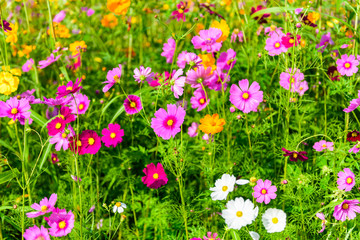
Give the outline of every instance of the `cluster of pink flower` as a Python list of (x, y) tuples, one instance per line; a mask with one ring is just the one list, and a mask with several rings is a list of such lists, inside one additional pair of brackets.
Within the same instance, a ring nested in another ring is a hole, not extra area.
[(30, 206), (37, 211), (27, 213), (27, 218), (34, 218), (45, 215), (48, 215), (48, 217), (44, 217), (45, 220), (50, 227), (49, 230), (43, 226), (39, 227), (35, 225), (27, 229), (23, 235), (26, 240), (32, 240), (37, 239), (50, 240), (50, 236), (56, 237), (60, 237), (68, 235), (72, 230), (74, 226), (75, 219), (74, 215), (71, 211), (67, 212), (66, 209), (60, 209), (55, 207), (57, 199), (57, 194), (53, 193), (48, 200), (47, 196), (39, 202), (41, 203), (35, 203)]

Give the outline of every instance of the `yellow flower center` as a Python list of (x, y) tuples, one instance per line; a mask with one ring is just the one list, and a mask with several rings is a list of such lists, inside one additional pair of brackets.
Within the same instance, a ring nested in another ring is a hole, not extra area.
[(182, 9), (179, 9), (178, 11), (181, 15), (184, 11)]
[(247, 99), (249, 98), (249, 94), (247, 93), (243, 93), (242, 98)]
[[(45, 205), (41, 206), (41, 210), (42, 212), (46, 212), (48, 208), (46, 207), (48, 206)], [(56, 161), (56, 158), (55, 159)]]
[(350, 177), (349, 176), (346, 180), (347, 184), (351, 184), (353, 181), (354, 180)]
[(170, 126), (172, 126), (174, 122), (174, 121), (170, 119), (170, 120), (167, 121), (167, 125)]
[(130, 107), (135, 108), (136, 107), (136, 103), (134, 102), (130, 102)]
[(53, 157), (53, 161), (56, 161), (57, 160), (56, 157)]
[(262, 194), (266, 194), (267, 192), (267, 190), (266, 189), (262, 189), (261, 192)]
[(91, 145), (93, 145), (95, 143), (95, 139), (93, 138), (89, 138), (88, 140), (88, 144)]
[(121, 205), (121, 202), (117, 202), (115, 205), (118, 207), (122, 206)]
[(349, 205), (346, 203), (342, 205), (342, 209), (346, 209), (345, 210), (349, 208)]
[(335, 57), (336, 56), (336, 52), (334, 52), (331, 54)]
[(62, 133), (62, 138), (66, 138), (67, 136), (67, 134), (66, 133)]
[(199, 100), (200, 104), (204, 104), (205, 102), (204, 98), (202, 98)]
[(294, 43), (294, 39), (291, 38), (289, 41), (290, 44), (293, 44)]
[(67, 87), (66, 90), (68, 91), (72, 91), (74, 89), (71, 87)]
[(152, 175), (154, 176), (153, 177), (154, 179), (158, 179), (159, 177), (160, 176), (156, 173)]
[(110, 138), (114, 139), (116, 136), (116, 134), (115, 133), (111, 133), (110, 136)]
[(279, 223), (278, 222), (278, 218), (274, 217), (273, 219), (272, 217), (272, 222), (275, 224)]
[(352, 132), (352, 137), (357, 137), (358, 134), (355, 132), (353, 134)]
[(276, 48), (279, 48), (280, 47), (280, 43), (277, 42), (275, 45)]
[(84, 109), (84, 105), (82, 104), (81, 103), (78, 107), (79, 111), (80, 110)]
[(350, 66), (350, 63), (345, 63), (344, 67), (345, 65), (345, 68), (350, 68), (351, 64)]
[(323, 144), (322, 147), (325, 148), (328, 146), (325, 144)]
[(56, 129), (60, 129), (62, 126), (62, 124), (58, 122), (59, 123), (56, 123), (55, 127)]
[(237, 211), (236, 216), (238, 217), (242, 217), (243, 216), (243, 212), (241, 211)]
[(79, 139), (77, 142), (77, 146), (81, 147), (82, 145), (81, 141)]
[(11, 110), (11, 114), (17, 114), (18, 112), (17, 108), (12, 108)]
[(120, 79), (116, 74), (113, 78), (115, 82), (119, 82)]
[(297, 158), (298, 156), (298, 154), (297, 153), (293, 153), (293, 158)]
[(224, 192), (228, 190), (228, 187), (227, 186), (223, 186), (222, 188), (222, 192), (223, 190)]
[(46, 239), (42, 236), (40, 236), (35, 239), (36, 240), (44, 240)]
[(65, 228), (66, 224), (65, 221), (63, 221), (59, 222), (59, 225), (58, 225), (60, 229), (61, 229)]
[(295, 81), (295, 80), (292, 76), (289, 81), (291, 82), (289, 83), (294, 83)]

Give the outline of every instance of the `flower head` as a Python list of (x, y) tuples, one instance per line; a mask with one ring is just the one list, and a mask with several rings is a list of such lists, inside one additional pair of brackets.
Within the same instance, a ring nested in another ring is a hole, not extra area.
[(239, 86), (233, 84), (230, 89), (230, 102), (237, 108), (245, 113), (248, 113), (252, 111), (256, 112), (257, 110), (258, 105), (263, 101), (263, 91), (260, 91), (260, 86), (256, 81), (252, 83), (250, 87), (249, 86), (249, 81), (246, 79), (242, 79), (244, 80), (239, 81)]
[(197, 109), (198, 112), (202, 110), (209, 104), (210, 100), (207, 96), (203, 89), (199, 88), (194, 91), (194, 96), (190, 98), (191, 106), (193, 109)]
[[(254, 18), (254, 19), (258, 21), (259, 24), (267, 23), (267, 21), (268, 20), (264, 19), (270, 17), (271, 14), (267, 13), (265, 14), (264, 14), (259, 17), (258, 16)], [(251, 12), (250, 16), (251, 15), (261, 10), (263, 10), (267, 8), (261, 5), (258, 5), (256, 8), (254, 7), (251, 8)]]
[(25, 120), (28, 119), (30, 125), (32, 123), (32, 119), (30, 117), (31, 113), (29, 111), (31, 107), (28, 100), (24, 98), (23, 98), (19, 100), (15, 97), (12, 97), (5, 102), (0, 101), (0, 117), (6, 117), (10, 118), (14, 121), (19, 120), (20, 124), (25, 125)]
[(239, 42), (243, 42), (243, 40), (244, 36), (242, 31), (238, 31), (240, 30), (236, 28), (237, 29), (234, 29), (232, 34), (231, 37), (231, 42), (236, 42), (237, 37), (239, 40)]
[(178, 67), (183, 69), (187, 64), (191, 67), (189, 68), (198, 68), (202, 62), (202, 60), (199, 56), (194, 53), (190, 52), (184, 51), (178, 55), (178, 58), (177, 63)]
[(132, 0), (107, 0), (107, 6), (108, 10), (118, 15), (126, 15), (127, 12), (129, 7), (130, 7), (131, 1)]
[(327, 71), (327, 74), (332, 81), (340, 81), (340, 76), (336, 66), (330, 66)]
[(30, 212), (26, 213), (27, 217), (30, 218), (34, 218), (45, 214), (53, 211), (55, 205), (57, 200), (57, 194), (53, 193), (50, 197), (49, 199), (46, 197), (41, 200), (39, 204), (37, 203), (32, 204), (31, 207), (37, 212)]
[(359, 132), (355, 130), (352, 131), (347, 134), (347, 141), (351, 142), (355, 142), (360, 141), (360, 132)]
[(270, 208), (265, 211), (265, 212), (262, 216), (262, 221), (264, 226), (268, 233), (282, 232), (285, 229), (286, 225), (286, 213), (283, 211), (279, 209)]
[(218, 234), (217, 233), (207, 232), (207, 235), (205, 236), (203, 236), (203, 240), (222, 240), (219, 238), (217, 238)]
[(188, 133), (190, 137), (196, 137), (198, 134), (198, 128), (199, 124), (195, 122), (194, 121), (188, 129)]
[(339, 172), (337, 181), (338, 187), (340, 190), (351, 191), (351, 190), (355, 185), (355, 175), (349, 168), (345, 168), (344, 170)]
[(58, 60), (61, 56), (61, 54), (59, 55), (55, 58), (53, 53), (51, 53), (51, 55), (45, 60), (43, 60), (39, 61), (39, 68), (42, 69), (47, 67)]
[(287, 49), (282, 42), (282, 38), (283, 34), (282, 32), (280, 35), (276, 33), (272, 33), (270, 37), (266, 39), (266, 43), (265, 50), (267, 50), (269, 55), (272, 56), (279, 55), (284, 52), (287, 52)]
[(272, 200), (270, 199), (275, 199), (277, 195), (274, 193), (278, 190), (277, 189), (275, 185), (271, 185), (271, 181), (269, 180), (265, 180), (264, 182), (261, 178), (257, 181), (257, 185), (252, 189), (254, 190), (253, 195), (256, 199), (256, 201), (260, 203), (265, 202), (263, 203), (267, 204)]
[(226, 71), (226, 72), (233, 68), (236, 62), (236, 52), (232, 49), (231, 48), (226, 51), (228, 52), (222, 52), (219, 57), (217, 61), (217, 69), (218, 69), (222, 71)]
[(325, 149), (328, 149), (329, 151), (333, 151), (334, 146), (333, 148), (334, 143), (332, 142), (326, 142), (325, 140), (321, 140), (321, 141), (315, 143), (313, 147), (316, 151), (320, 152)]
[(171, 76), (171, 79), (169, 79), (169, 82), (171, 86), (171, 90), (174, 94), (175, 98), (180, 98), (178, 97), (183, 95), (183, 93), (184, 89), (182, 88), (186, 85), (185, 84), (186, 77), (182, 76), (183, 72), (182, 68), (177, 70), (174, 70)]
[(218, 133), (222, 131), (225, 124), (226, 123), (224, 119), (220, 119), (218, 114), (213, 114), (212, 116), (208, 114), (203, 118), (201, 119), (200, 120), (201, 125), (199, 127), (200, 130), (207, 134), (213, 134)]
[(198, 88), (202, 87), (201, 84), (206, 85), (210, 79), (212, 75), (211, 76), (211, 71), (212, 71), (211, 67), (205, 67), (201, 66), (195, 69), (190, 69), (187, 73), (186, 82), (192, 85), (190, 86), (194, 88)]
[(102, 130), (102, 134), (103, 136), (101, 138), (102, 142), (104, 142), (105, 146), (108, 147), (112, 146), (116, 148), (117, 144), (121, 143), (123, 139), (122, 138), (124, 135), (124, 130), (119, 128), (121, 127), (120, 125), (115, 123), (116, 124), (109, 124), (107, 130), (106, 128)]
[(325, 229), (326, 225), (325, 215), (322, 213), (316, 213), (316, 215), (321, 221), (322, 219), (322, 228), (319, 232), (318, 230), (318, 233), (322, 233)]
[(47, 124), (48, 134), (51, 136), (53, 136), (61, 132), (65, 129), (66, 124), (63, 118), (59, 117), (57, 117)]
[(184, 23), (186, 20), (185, 13), (186, 13), (190, 10), (187, 8), (187, 4), (189, 3), (181, 1), (178, 5), (177, 3), (177, 8), (178, 10), (172, 12), (171, 17), (172, 15), (172, 19), (176, 19), (177, 21), (181, 21), (181, 19)]
[(107, 81), (102, 82), (105, 83), (107, 83), (103, 88), (102, 90), (104, 93), (108, 91), (114, 84), (119, 83), (120, 83), (120, 80), (122, 72), (122, 66), (120, 63), (118, 68), (113, 68), (113, 69), (108, 71), (107, 74), (106, 79), (107, 77)]
[(215, 28), (221, 30), (222, 34), (220, 38), (216, 40), (218, 41), (216, 42), (224, 42), (226, 40), (230, 33), (230, 29), (228, 25), (224, 19), (220, 19), (222, 20), (220, 22), (215, 20), (211, 23), (210, 28)]
[(72, 125), (68, 125), (68, 129), (64, 129), (64, 130), (59, 132), (55, 135), (49, 140), (50, 144), (56, 144), (55, 147), (56, 151), (60, 151), (62, 147), (65, 152), (69, 147), (69, 138), (74, 136), (76, 134), (71, 126)]
[(128, 207), (127, 206), (125, 203), (120, 202), (116, 202), (114, 206), (113, 207), (113, 212), (116, 213), (116, 212), (120, 213), (124, 212), (124, 209)]
[(217, 28), (211, 28), (208, 30), (200, 30), (199, 35), (201, 36), (194, 36), (191, 41), (194, 46), (195, 49), (201, 49), (202, 51), (206, 51), (209, 53), (215, 52), (219, 51), (222, 45), (222, 41), (218, 42), (219, 38), (221, 38), (222, 34), (221, 30)]
[(56, 237), (60, 237), (68, 235), (71, 231), (73, 229), (75, 220), (74, 215), (70, 210), (67, 214), (66, 209), (60, 209), (62, 210), (53, 211), (53, 212), (48, 219), (48, 223), (51, 228), (49, 230), (49, 234), (52, 236)]
[(153, 81), (154, 75), (156, 75), (152, 72), (150, 67), (144, 68), (144, 66), (140, 66), (140, 69), (136, 68), (134, 71), (134, 73), (133, 77), (134, 77), (136, 82), (140, 83), (144, 81), (150, 82)]
[(359, 152), (360, 148), (360, 142), (357, 142), (349, 151), (349, 153), (354, 152), (352, 153), (356, 153), (355, 154)]
[(29, 59), (28, 59), (22, 67), (22, 71), (25, 72), (29, 72), (32, 68), (34, 64), (34, 60), (31, 58)]
[(350, 220), (355, 218), (356, 217), (356, 213), (360, 213), (360, 208), (358, 205), (360, 202), (356, 199), (354, 200), (345, 200), (340, 204), (335, 206), (333, 215), (335, 219), (340, 221), (344, 221), (347, 219), (349, 219)]
[(39, 227), (35, 225), (33, 227), (29, 227), (24, 233), (23, 236), (25, 239), (26, 240), (50, 240), (49, 231), (48, 233), (48, 229), (44, 228), (46, 227), (42, 226), (42, 224), (40, 229)]
[(164, 50), (163, 51), (161, 54), (161, 56), (166, 57), (166, 62), (168, 63), (172, 63), (174, 54), (175, 53), (176, 43), (174, 39), (173, 38), (169, 38), (166, 44), (165, 42), (162, 49)]
[(139, 113), (142, 109), (143, 108), (142, 105), (140, 97), (139, 97), (135, 95), (128, 95), (126, 99), (124, 101), (124, 108), (126, 113), (131, 115), (134, 114)]
[(357, 99), (353, 99), (350, 101), (350, 105), (347, 108), (343, 109), (343, 111), (348, 113), (354, 111), (360, 104), (360, 90), (358, 90), (358, 97)]
[(80, 84), (82, 80), (82, 78), (77, 78), (74, 84), (72, 81), (70, 81), (66, 84), (68, 85), (62, 85), (58, 87), (57, 92), (57, 99), (62, 98), (70, 94), (72, 94), (77, 93), (81, 88), (82, 90), (82, 86), (80, 86)]
[(356, 59), (354, 55), (347, 56), (349, 55), (345, 54), (341, 56), (341, 58), (336, 61), (337, 67), (338, 72), (343, 76), (345, 75), (350, 77), (351, 76), (356, 73), (357, 73), (358, 70), (357, 66), (359, 65), (359, 61)]
[(284, 148), (282, 148), (282, 151), (286, 152), (284, 153), (286, 154), (282, 155), (286, 157), (289, 156), (289, 160), (292, 161), (298, 162), (296, 161), (298, 160), (305, 161), (309, 158), (308, 157), (304, 155), (307, 155), (307, 152), (303, 151), (298, 152), (296, 151), (290, 151)]
[(110, 28), (115, 28), (118, 24), (118, 19), (113, 13), (109, 13), (109, 14), (104, 15), (102, 19), (101, 18), (101, 22), (102, 26)]
[(222, 177), (215, 182), (215, 187), (210, 188), (210, 191), (212, 191), (211, 196), (212, 200), (226, 200), (228, 194), (234, 190), (234, 187), (236, 179), (233, 175), (225, 174), (223, 174)]
[(322, 36), (319, 44), (315, 46), (317, 47), (315, 48), (320, 49), (317, 51), (321, 52), (325, 52), (324, 51), (327, 47), (330, 43), (330, 45), (334, 45), (334, 43), (331, 37), (331, 33), (329, 32), (328, 32), (323, 35)]
[(76, 115), (81, 114), (85, 114), (89, 106), (90, 102), (90, 101), (88, 98), (85, 94), (76, 93), (75, 95), (74, 93), (74, 99), (72, 99), (70, 103), (70, 107), (71, 113)]
[(299, 45), (300, 43), (301, 36), (299, 35), (296, 36), (296, 38), (290, 33), (288, 33), (284, 36), (282, 36), (282, 44), (287, 48), (291, 48), (291, 47)]
[(156, 167), (154, 164), (155, 163), (149, 163), (143, 170), (143, 171), (145, 174), (146, 175), (142, 177), (142, 182), (148, 187), (153, 189), (157, 189), (162, 186), (166, 184), (167, 184), (168, 180), (167, 176), (165, 172), (161, 163), (157, 163)]
[(280, 80), (279, 82), (282, 87), (288, 91), (291, 85), (291, 92), (296, 92), (299, 87), (300, 83), (304, 80), (304, 74), (300, 72), (300, 70), (296, 68), (292, 69), (293, 68), (290, 68), (285, 71), (287, 72), (282, 72), (280, 75)]

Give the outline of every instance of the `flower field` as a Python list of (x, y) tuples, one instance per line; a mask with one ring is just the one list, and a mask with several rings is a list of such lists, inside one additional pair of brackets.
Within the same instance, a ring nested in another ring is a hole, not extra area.
[(360, 239), (360, 177), (359, 155), (360, 147), (360, 99), (359, 48), (360, 0), (270, 0), (266, 1), (234, 0), (100, 0), (10, 0), (0, 2), (0, 220), (0, 240), (22, 239), (29, 240), (72, 239), (116, 239), (257, 240)]

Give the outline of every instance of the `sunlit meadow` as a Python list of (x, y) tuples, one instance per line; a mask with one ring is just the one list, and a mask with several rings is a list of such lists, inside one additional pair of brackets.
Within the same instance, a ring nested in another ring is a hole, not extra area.
[(266, 1), (236, 0), (87, 0), (1, 0), (0, 8), (0, 240), (22, 239), (29, 240), (72, 239), (118, 239), (255, 240), (360, 239), (360, 227), (358, 217), (360, 213), (359, 159), (360, 143), (359, 30), (360, 0), (270, 0)]

